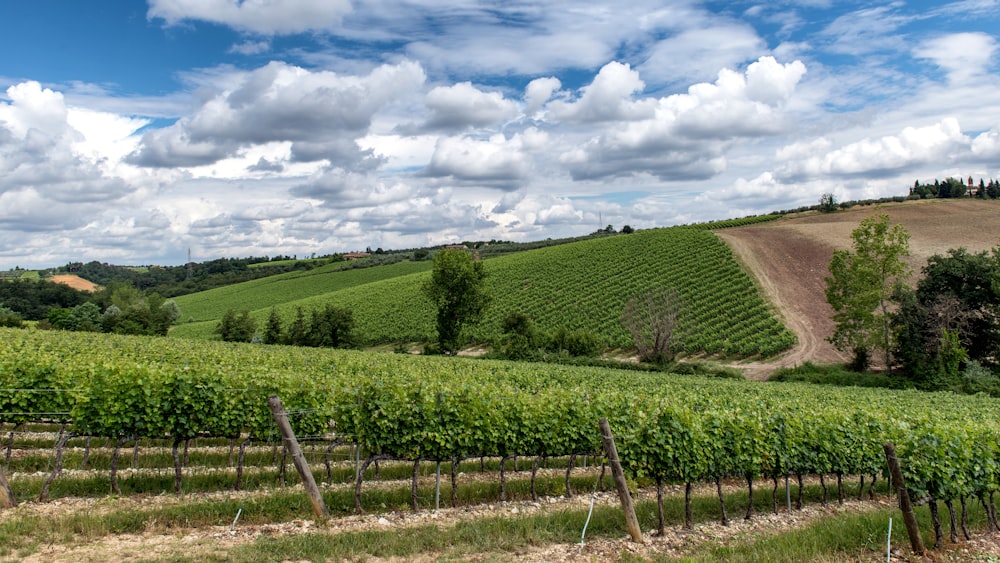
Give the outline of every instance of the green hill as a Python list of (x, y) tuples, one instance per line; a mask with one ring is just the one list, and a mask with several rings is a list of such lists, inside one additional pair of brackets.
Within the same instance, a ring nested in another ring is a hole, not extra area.
[[(474, 342), (497, 342), (503, 317), (514, 311), (525, 313), (533, 319), (538, 329), (550, 333), (561, 328), (590, 331), (612, 348), (629, 348), (633, 342), (619, 320), (626, 302), (657, 287), (674, 287), (687, 303), (682, 320), (686, 352), (746, 357), (772, 355), (793, 345), (795, 338), (773, 314), (749, 275), (743, 271), (724, 242), (705, 228), (672, 227), (554, 246), (486, 260), (487, 288), (494, 298), (485, 319), (467, 334)], [(435, 336), (433, 308), (420, 289), (429, 274), (429, 263), (416, 263), (413, 273), (372, 267), (367, 284), (361, 277), (346, 277), (353, 272), (308, 272), (318, 278), (311, 287), (298, 278), (260, 280), (254, 285), (245, 284), (189, 296), (190, 304), (178, 300), (184, 316), (208, 321), (183, 325), (172, 330), (171, 335), (210, 338), (215, 324), (227, 308), (250, 308), (261, 326), (274, 305), (287, 323), (293, 318), (297, 306), (308, 308), (328, 303), (353, 310), (358, 332), (366, 345), (406, 341), (432, 341)], [(184, 307), (197, 305), (193, 314)]]
[(331, 264), (311, 270), (286, 273), (178, 297), (174, 299), (182, 311), (183, 319), (195, 321), (218, 321), (228, 309), (260, 310), (311, 297), (339, 291), (348, 288), (417, 272), (429, 271), (432, 266), (430, 261), (413, 262), (405, 261), (388, 265), (353, 269), (345, 269), (342, 263)]

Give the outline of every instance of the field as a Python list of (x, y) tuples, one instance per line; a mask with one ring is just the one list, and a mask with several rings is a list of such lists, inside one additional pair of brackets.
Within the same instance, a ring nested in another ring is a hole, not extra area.
[[(666, 487), (665, 518), (670, 527), (698, 523), (696, 536), (675, 530), (638, 552), (653, 557), (684, 554), (711, 561), (730, 548), (732, 560), (748, 560), (746, 549), (774, 561), (773, 541), (800, 543), (794, 535), (835, 525), (860, 526), (860, 537), (822, 548), (829, 560), (877, 553), (889, 512), (882, 476), (873, 502), (859, 480), (882, 472), (881, 442), (895, 441), (917, 494), (932, 494), (943, 501), (976, 496), (999, 483), (1000, 402), (988, 398), (716, 380), (508, 362), (20, 330), (0, 330), (6, 346), (0, 353), (0, 410), (10, 451), (11, 487), (21, 500), (40, 497), (57, 464), (65, 469), (48, 487), (49, 503), (27, 502), (17, 509), (0, 511), (0, 557), (21, 560), (82, 560), (145, 554), (150, 560), (327, 560), (393, 556), (408, 559), (507, 557), (510, 552), (529, 560), (569, 558), (578, 548), (591, 497), (599, 500), (584, 556), (599, 561), (629, 552), (612, 495), (600, 493), (603, 460), (595, 420), (607, 416), (615, 430), (620, 455), (639, 497), (643, 529), (656, 528), (656, 484), (697, 484), (687, 517), (683, 489)], [(279, 393), (334, 518), (328, 522), (315, 519), (294, 473), (285, 469), (265, 400)], [(712, 483), (716, 478), (732, 521), (749, 512), (746, 476), (756, 482), (752, 520), (732, 527), (711, 527), (723, 514)], [(75, 435), (60, 459), (53, 448), (62, 422)], [(791, 475), (790, 512), (774, 496), (783, 475)], [(984, 513), (971, 502), (973, 530), (986, 526)], [(787, 561), (817, 557), (790, 550)], [(905, 543), (900, 528), (893, 542)], [(116, 482), (121, 493), (107, 497)], [(366, 515), (354, 515), (358, 502)], [(354, 481), (359, 466), (365, 478)]]
[[(689, 354), (708, 354), (739, 358), (771, 356), (793, 345), (793, 337), (779, 322), (750, 277), (734, 259), (730, 249), (708, 229), (675, 227), (572, 243), (485, 260), (487, 291), (494, 297), (485, 319), (468, 332), (473, 342), (490, 343), (499, 340), (502, 320), (510, 312), (522, 312), (531, 317), (539, 330), (550, 333), (559, 329), (591, 331), (610, 348), (630, 348), (633, 342), (620, 320), (626, 301), (663, 286), (676, 288), (685, 301), (683, 351)], [(269, 283), (263, 280), (179, 298), (182, 317), (206, 322), (181, 324), (170, 331), (173, 337), (211, 338), (214, 326), (227, 307), (249, 308), (261, 326), (273, 305), (288, 324), (299, 306), (309, 308), (329, 303), (352, 309), (358, 333), (365, 345), (434, 340), (434, 310), (420, 289), (429, 275), (426, 271), (405, 275), (404, 265), (355, 271), (321, 273), (305, 278), (278, 278)], [(319, 285), (305, 285), (323, 278), (330, 288), (321, 292)]]

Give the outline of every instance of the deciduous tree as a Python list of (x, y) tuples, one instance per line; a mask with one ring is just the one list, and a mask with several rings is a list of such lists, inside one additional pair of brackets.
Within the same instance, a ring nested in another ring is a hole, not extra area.
[(910, 270), (903, 258), (909, 255), (909, 234), (901, 224), (890, 226), (888, 215), (883, 214), (864, 219), (852, 233), (853, 251), (841, 250), (835, 251), (829, 267), (832, 276), (825, 278), (827, 299), (834, 310), (835, 331), (830, 340), (838, 350), (851, 352), (855, 354), (854, 369), (866, 368), (868, 355), (873, 348), (883, 351), (886, 369), (891, 371), (892, 336), (890, 329), (889, 307), (894, 290), (909, 275)]
[(437, 308), (436, 322), (439, 346), (447, 353), (453, 353), (458, 347), (462, 328), (479, 320), (489, 304), (489, 297), (485, 290), (484, 283), (486, 273), (482, 263), (474, 259), (467, 251), (456, 249), (445, 249), (434, 254), (431, 279), (425, 284), (424, 291)]

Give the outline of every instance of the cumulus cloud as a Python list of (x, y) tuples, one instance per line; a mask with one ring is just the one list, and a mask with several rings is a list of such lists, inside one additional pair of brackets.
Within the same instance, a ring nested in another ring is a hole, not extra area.
[(649, 51), (648, 58), (638, 67), (643, 76), (658, 83), (673, 83), (709, 80), (717, 69), (738, 66), (766, 52), (766, 43), (750, 25), (736, 22), (720, 21), (705, 27), (686, 29), (657, 42)]
[[(111, 171), (115, 164), (106, 160), (116, 143), (142, 125), (144, 121), (127, 119), (91, 111), (80, 112), (66, 106), (62, 95), (35, 82), (23, 82), (6, 89), (11, 103), (0, 103), (0, 192), (23, 191), (26, 199), (38, 198), (63, 203), (101, 202), (116, 200), (134, 189)], [(85, 131), (73, 127), (74, 122)]]
[(284, 0), (280, 2), (267, 0), (150, 0), (147, 16), (151, 19), (158, 18), (165, 20), (169, 26), (190, 20), (200, 20), (229, 26), (241, 30), (270, 35), (334, 29), (341, 23), (343, 16), (352, 12), (350, 0)]
[(945, 71), (950, 82), (959, 83), (973, 78), (982, 74), (992, 63), (998, 48), (997, 40), (993, 36), (980, 32), (967, 32), (946, 35), (930, 39), (912, 51), (915, 57), (930, 60)]
[(526, 105), (525, 113), (531, 115), (541, 108), (544, 104), (550, 100), (554, 93), (558, 91), (562, 85), (560, 80), (554, 77), (546, 77), (533, 80), (526, 86), (524, 98)]
[(429, 164), (424, 171), (424, 175), (436, 178), (448, 177), (455, 181), (515, 189), (522, 180), (526, 178), (531, 169), (530, 160), (523, 151), (524, 141), (520, 135), (508, 140), (502, 135), (495, 135), (487, 141), (483, 141), (462, 137), (442, 137), (437, 143)]
[[(629, 175), (646, 172), (664, 179), (705, 179), (721, 173), (726, 167), (725, 150), (734, 139), (774, 136), (788, 129), (789, 120), (782, 110), (807, 68), (799, 61), (782, 64), (770, 57), (762, 57), (741, 73), (723, 68), (714, 83), (701, 83), (691, 86), (686, 94), (677, 94), (657, 99), (649, 98), (634, 102), (635, 106), (651, 109), (647, 115), (617, 111), (621, 121), (608, 126), (604, 132), (583, 145), (563, 153), (560, 158), (576, 180)], [(618, 88), (619, 100), (626, 88)], [(585, 93), (577, 103), (584, 104)], [(623, 69), (619, 66), (614, 72), (619, 74)], [(636, 85), (637, 75), (630, 83)]]
[(651, 117), (655, 108), (652, 100), (633, 100), (632, 95), (644, 90), (645, 84), (641, 79), (638, 72), (632, 69), (630, 65), (617, 62), (612, 62), (603, 66), (590, 84), (582, 88), (579, 99), (567, 102), (554, 100), (548, 107), (553, 119), (589, 123), (639, 119)]
[(427, 94), (425, 102), (430, 112), (430, 117), (425, 125), (426, 129), (460, 130), (471, 127), (486, 127), (496, 125), (515, 116), (519, 112), (516, 103), (506, 99), (500, 92), (483, 92), (468, 82), (463, 82), (450, 86), (440, 86), (433, 89)]
[(971, 148), (971, 152), (974, 158), (982, 160), (991, 160), (1000, 157), (1000, 126), (991, 129), (976, 136), (972, 141)]
[(382, 206), (420, 197), (421, 193), (413, 187), (402, 183), (388, 184), (368, 174), (360, 174), (337, 168), (324, 171), (308, 181), (292, 188), (289, 192), (295, 196), (321, 200), (326, 208), (345, 209)]
[(968, 154), (971, 141), (961, 130), (956, 118), (947, 118), (933, 125), (922, 127), (906, 127), (898, 135), (888, 135), (878, 138), (866, 138), (828, 151), (830, 144), (828, 140), (820, 140), (806, 145), (800, 144), (779, 151), (778, 156), (782, 158), (794, 158), (778, 170), (776, 176), (784, 182), (796, 181), (823, 176), (878, 176), (896, 172), (913, 166), (935, 161), (960, 158)]
[(365, 76), (348, 76), (326, 71), (311, 71), (281, 62), (272, 62), (265, 66), (238, 76), (222, 91), (206, 100), (194, 113), (171, 126), (146, 133), (138, 150), (130, 156), (130, 161), (138, 165), (155, 167), (188, 166), (210, 163), (231, 155), (241, 147), (272, 142), (290, 141), (293, 159), (301, 161), (327, 160), (345, 165), (371, 156), (358, 148), (355, 139), (365, 135), (373, 117), (382, 107), (423, 84), (425, 76), (419, 64), (411, 62), (380, 66)]

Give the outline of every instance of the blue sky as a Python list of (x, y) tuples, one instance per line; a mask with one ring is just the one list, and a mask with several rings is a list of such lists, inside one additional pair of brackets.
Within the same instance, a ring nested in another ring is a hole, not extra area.
[(950, 176), (1000, 178), (1000, 79), (997, 53), (1000, 6), (996, 0), (941, 2), (835, 2), (828, 0), (753, 2), (452, 1), (410, 0), (104, 0), (100, 2), (38, 1), (6, 3), (0, 28), (0, 167), (0, 268), (54, 266), (81, 259), (126, 264), (175, 264), (224, 256), (330, 253), (375, 247), (402, 248), (481, 239), (529, 240), (584, 234), (607, 224), (643, 228), (740, 216), (815, 204), (825, 192), (841, 200), (903, 195), (912, 182)]

